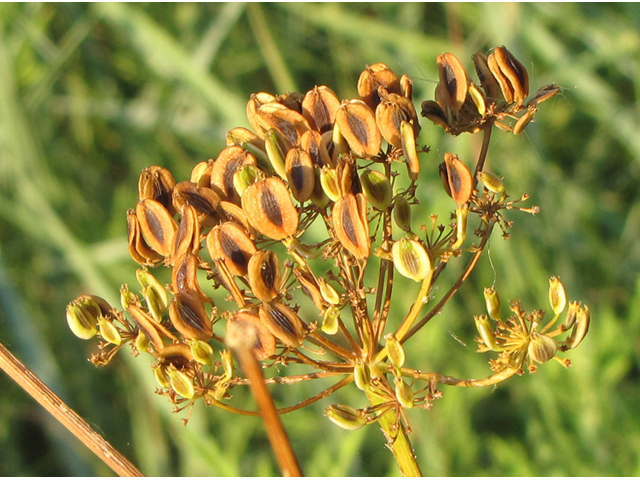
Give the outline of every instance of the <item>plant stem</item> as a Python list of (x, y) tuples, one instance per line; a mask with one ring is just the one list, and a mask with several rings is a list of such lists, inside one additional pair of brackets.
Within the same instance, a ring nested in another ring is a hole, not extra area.
[(92, 429), (86, 421), (70, 408), (33, 373), (20, 362), (4, 345), (0, 344), (0, 368), (4, 371), (24, 390), (59, 421), (67, 429), (92, 451), (119, 476), (132, 477), (143, 477), (142, 473), (100, 435)]

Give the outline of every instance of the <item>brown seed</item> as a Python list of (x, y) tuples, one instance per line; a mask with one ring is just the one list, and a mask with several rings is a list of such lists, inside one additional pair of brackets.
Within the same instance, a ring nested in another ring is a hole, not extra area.
[(150, 315), (135, 304), (130, 304), (126, 310), (138, 325), (147, 338), (154, 346), (156, 350), (160, 350), (165, 346), (162, 337), (169, 338), (173, 340), (178, 340), (175, 336), (161, 324), (157, 323)]
[(541, 87), (527, 103), (527, 106), (536, 106), (541, 103), (551, 98), (557, 94), (562, 89), (554, 83), (553, 84)]
[(441, 105), (446, 112), (447, 108), (456, 114), (459, 111), (466, 99), (468, 88), (468, 79), (465, 70), (457, 58), (452, 53), (445, 53), (437, 57), (437, 62), (440, 80), (438, 86), (441, 90), (443, 97)]
[(295, 348), (299, 347), (302, 343), (305, 331), (305, 325), (295, 312), (285, 305), (278, 302), (272, 302), (268, 303), (264, 303), (260, 306), (259, 313), (260, 319), (270, 332), (285, 345), (291, 347)]
[(242, 196), (242, 207), (253, 227), (264, 235), (275, 240), (281, 240), (296, 233), (298, 225), (298, 212), (294, 206), (285, 184), (279, 178), (271, 177), (252, 184), (245, 189)]
[(276, 102), (281, 104), (292, 110), (302, 114), (302, 102), (305, 96), (299, 92), (289, 92), (284, 94), (278, 95), (276, 98)]
[(248, 279), (251, 290), (258, 299), (267, 302), (272, 300), (278, 296), (282, 281), (282, 275), (278, 258), (274, 252), (267, 250), (258, 250), (251, 258), (248, 264)]
[(361, 74), (358, 81), (358, 93), (361, 99), (374, 111), (383, 95), (387, 93), (403, 94), (399, 79), (393, 71), (384, 63), (376, 63), (366, 68)]
[(323, 133), (332, 129), (335, 118), (335, 113), (340, 105), (340, 101), (332, 90), (325, 86), (316, 87), (306, 94), (302, 103), (302, 114), (312, 128), (318, 132)]
[(396, 94), (389, 94), (386, 98), (382, 100), (376, 109), (376, 123), (384, 139), (391, 145), (397, 148), (402, 148), (402, 144), (400, 126), (403, 121), (409, 122), (414, 121), (414, 125), (418, 125), (417, 116), (412, 103), (408, 98), (400, 96)]
[(276, 129), (292, 146), (298, 146), (300, 141), (302, 134), (310, 129), (309, 123), (301, 114), (278, 103), (270, 103), (260, 106), (258, 109), (256, 118), (260, 127), (264, 133), (272, 128)]
[(209, 303), (213, 304), (211, 298), (204, 294), (200, 288), (197, 276), (199, 261), (199, 257), (191, 253), (187, 253), (175, 261), (172, 271), (172, 293), (184, 292), (196, 294), (201, 301), (205, 303)]
[(487, 99), (494, 101), (500, 97), (500, 85), (492, 73), (488, 65), (488, 56), (482, 52), (478, 52), (472, 56), (477, 74), (481, 85), (485, 92)]
[(336, 168), (336, 176), (337, 184), (340, 190), (340, 196), (342, 196), (350, 193), (354, 195), (363, 191), (357, 171), (357, 166), (354, 161), (347, 159), (341, 159)]
[(300, 147), (309, 153), (314, 164), (320, 168), (326, 165), (333, 166), (333, 163), (321, 134), (314, 130), (310, 130), (302, 135), (300, 142)]
[(170, 171), (164, 168), (157, 166), (152, 166), (143, 170), (139, 178), (138, 186), (139, 194), (139, 200), (148, 199), (152, 199), (158, 201), (168, 210), (171, 215), (175, 214), (171, 201), (171, 194), (176, 182)]
[(183, 209), (182, 217), (178, 228), (174, 237), (172, 249), (174, 261), (179, 258), (188, 253), (197, 255), (200, 248), (200, 225), (198, 219), (198, 213), (195, 207), (191, 205), (186, 205)]
[(471, 196), (473, 187), (473, 181), (471, 173), (464, 163), (459, 160), (458, 156), (450, 153), (445, 153), (445, 163), (448, 183), (451, 195), (455, 202), (460, 205), (468, 202)]
[(154, 250), (161, 255), (167, 257), (171, 255), (172, 251), (171, 249), (174, 235), (177, 230), (177, 224), (164, 206), (160, 203), (151, 199), (144, 199), (139, 202), (136, 207), (136, 215), (140, 225), (141, 232), (148, 245)]
[(450, 128), (448, 124), (446, 115), (441, 106), (436, 102), (432, 100), (428, 100), (421, 103), (421, 116), (427, 118), (433, 122), (434, 124), (438, 125), (448, 132)]
[(241, 225), (245, 230), (251, 240), (255, 240), (257, 233), (256, 231), (249, 222), (246, 214), (242, 208), (237, 205), (230, 202), (222, 201), (221, 200), (219, 208), (221, 216), (228, 221), (233, 221)]
[(513, 133), (517, 135), (521, 133), (524, 129), (533, 119), (539, 108), (535, 105), (533, 105), (528, 107), (527, 111), (520, 117), (514, 126)]
[(400, 79), (400, 88), (403, 96), (409, 99), (410, 100), (412, 99), (413, 85), (413, 81), (408, 76), (403, 74)]
[(174, 187), (173, 194), (173, 204), (177, 212), (183, 215), (185, 206), (190, 205), (194, 207), (197, 213), (199, 223), (203, 227), (210, 227), (219, 222), (219, 218), (217, 211), (220, 201), (219, 195), (213, 190), (207, 187), (198, 187), (193, 183), (189, 181), (184, 181), (179, 183)]
[(128, 245), (129, 253), (133, 260), (141, 265), (148, 266), (153, 266), (161, 261), (161, 256), (151, 248), (149, 246), (142, 236), (140, 224), (134, 210), (130, 208), (127, 212)]
[(343, 103), (336, 113), (336, 123), (338, 126), (341, 134), (346, 140), (351, 150), (357, 157), (364, 158), (370, 158), (378, 154), (380, 150), (382, 138), (377, 126), (374, 113), (363, 101), (357, 100), (351, 100)]
[(226, 148), (220, 153), (215, 161), (211, 174), (211, 188), (219, 195), (221, 200), (225, 200), (238, 204), (240, 203), (240, 198), (234, 187), (233, 178), (239, 167), (243, 165), (250, 165), (257, 166), (257, 162), (255, 157), (239, 146), (231, 146)]
[(253, 311), (245, 310), (240, 310), (230, 317), (227, 323), (227, 332), (232, 327), (234, 323), (245, 323), (255, 328), (256, 337), (256, 341), (253, 347), (253, 352), (258, 360), (263, 360), (271, 356), (275, 353), (275, 337), (261, 320), (258, 314)]
[(298, 202), (302, 203), (308, 200), (313, 193), (315, 182), (315, 173), (312, 158), (306, 151), (301, 148), (291, 148), (287, 154), (285, 164), (286, 175), (291, 192), (293, 196)]
[(414, 126), (406, 121), (402, 121), (400, 126), (401, 138), (401, 145), (407, 168), (409, 177), (412, 181), (416, 181), (418, 179), (420, 171), (420, 162), (417, 154), (415, 132)]
[(189, 363), (194, 360), (192, 352), (188, 345), (181, 343), (169, 345), (161, 349), (158, 353), (158, 358), (163, 366), (173, 365), (179, 370), (181, 370), (188, 367)]
[(249, 259), (257, 251), (255, 246), (242, 227), (236, 223), (232, 222), (227, 222), (221, 225), (213, 227), (207, 236), (206, 242), (207, 248), (212, 260), (222, 260), (232, 275), (245, 275), (247, 271)]
[(263, 130), (258, 120), (258, 116), (257, 112), (260, 106), (269, 103), (276, 103), (276, 97), (266, 92), (260, 92), (258, 93), (252, 94), (247, 104), (246, 110), (247, 118), (253, 130), (260, 138), (264, 140), (264, 134), (265, 130)]
[(204, 304), (198, 299), (197, 295), (184, 292), (177, 292), (169, 305), (169, 315), (172, 323), (176, 330), (186, 337), (199, 340), (206, 342), (212, 337), (212, 323), (205, 311)]
[(514, 100), (517, 105), (522, 105), (529, 92), (529, 82), (527, 70), (503, 45), (495, 48), (493, 53), (497, 63), (501, 71), (508, 79), (513, 89), (514, 95)]
[(323, 311), (326, 307), (326, 303), (321, 293), (315, 277), (309, 272), (304, 271), (300, 268), (295, 268), (293, 271), (296, 278), (301, 287), (302, 292), (311, 299), (318, 310)]
[(211, 179), (211, 172), (213, 167), (214, 161), (211, 159), (206, 162), (199, 162), (192, 170), (190, 178), (190, 182), (194, 184), (198, 187), (210, 187)]
[(336, 236), (342, 245), (353, 255), (358, 259), (364, 259), (369, 257), (370, 251), (369, 227), (366, 215), (366, 200), (363, 194), (348, 194), (338, 200), (333, 207), (332, 216), (333, 225)]
[(497, 81), (500, 87), (500, 89), (505, 100), (508, 104), (514, 102), (514, 89), (511, 83), (507, 77), (502, 71), (497, 61), (494, 50), (488, 57), (487, 60), (487, 64), (493, 76)]

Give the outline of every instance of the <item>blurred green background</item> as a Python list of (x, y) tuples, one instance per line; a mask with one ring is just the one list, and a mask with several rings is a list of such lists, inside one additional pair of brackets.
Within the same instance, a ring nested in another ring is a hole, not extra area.
[[(488, 356), (475, 354), (472, 314), (483, 313), (482, 288), (494, 282), (503, 299), (520, 298), (528, 309), (547, 308), (548, 276), (560, 275), (571, 298), (582, 300), (592, 308), (592, 329), (581, 347), (568, 355), (574, 366), (566, 370), (555, 362), (491, 389), (444, 388), (444, 397), (429, 410), (409, 411), (415, 450), (425, 475), (548, 476), (640, 475), (640, 284), (640, 195), (640, 9), (637, 4), (90, 4), (1, 4), (0, 9), (0, 340), (147, 475), (221, 476), (278, 474), (260, 421), (197, 405), (186, 428), (164, 398), (156, 396), (148, 358), (121, 355), (107, 368), (97, 369), (86, 361), (96, 344), (76, 339), (65, 326), (65, 304), (83, 292), (114, 300), (120, 283), (133, 283), (136, 266), (127, 255), (125, 211), (136, 203), (138, 173), (145, 167), (158, 164), (170, 169), (178, 180), (186, 179), (194, 163), (218, 156), (228, 128), (247, 125), (243, 108), (251, 92), (304, 91), (325, 83), (342, 98), (355, 97), (357, 76), (367, 63), (383, 62), (414, 79), (414, 102), (432, 98), (437, 76), (435, 57), (446, 50), (456, 54), (470, 71), (472, 53), (505, 44), (529, 70), (532, 90), (555, 81), (564, 91), (543, 105), (535, 120), (520, 137), (496, 131), (487, 162), (490, 170), (503, 176), (512, 198), (527, 191), (542, 213), (536, 216), (510, 211), (511, 239), (491, 238), (491, 262), (484, 256), (477, 271), (452, 303), (406, 346), (410, 367), (470, 378), (488, 376)], [(0, 476), (111, 475), (110, 471), (4, 375), (0, 375)], [(306, 475), (398, 475), (398, 470), (375, 425), (356, 432), (342, 431), (321, 415), (326, 404), (338, 402), (364, 406), (360, 392), (350, 385), (335, 396), (283, 418)], [(420, 141), (433, 147), (423, 160), (420, 216), (435, 212), (445, 221), (452, 206), (440, 187), (436, 169), (445, 151), (455, 152), (470, 165), (479, 147), (479, 135), (451, 138), (425, 120)], [(329, 385), (310, 383), (275, 389), (278, 404), (291, 405)], [(401, 293), (414, 284), (399, 284), (394, 297), (394, 316), (400, 316), (410, 299)], [(443, 293), (459, 267), (451, 264), (435, 295)]]

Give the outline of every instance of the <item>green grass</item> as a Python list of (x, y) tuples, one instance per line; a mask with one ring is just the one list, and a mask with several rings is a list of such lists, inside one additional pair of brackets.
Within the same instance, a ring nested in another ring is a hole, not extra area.
[[(430, 411), (409, 411), (417, 457), (426, 475), (590, 475), (640, 475), (640, 241), (640, 121), (640, 8), (633, 4), (399, 4), (2, 4), (0, 14), (0, 340), (147, 475), (273, 475), (278, 473), (260, 421), (197, 406), (186, 429), (165, 399), (154, 394), (155, 384), (146, 360), (122, 355), (107, 369), (97, 369), (86, 361), (93, 345), (72, 336), (63, 317), (66, 304), (81, 293), (94, 293), (116, 302), (119, 283), (134, 282), (135, 265), (127, 255), (125, 211), (136, 203), (137, 176), (144, 167), (157, 164), (171, 169), (176, 178), (185, 179), (196, 162), (215, 157), (223, 147), (226, 130), (247, 123), (243, 108), (251, 92), (305, 91), (321, 83), (331, 86), (341, 98), (354, 97), (357, 77), (365, 65), (381, 61), (415, 79), (415, 103), (432, 98), (437, 76), (435, 56), (447, 50), (456, 54), (469, 69), (473, 52), (504, 44), (528, 67), (533, 88), (556, 81), (564, 92), (545, 104), (522, 137), (496, 132), (489, 156), (489, 168), (503, 177), (513, 197), (527, 191), (542, 212), (535, 217), (510, 212), (512, 239), (491, 238), (491, 255), (502, 300), (520, 297), (528, 309), (545, 308), (549, 275), (560, 275), (572, 299), (581, 299), (592, 308), (592, 328), (583, 345), (568, 355), (574, 366), (567, 370), (553, 362), (534, 374), (512, 379), (496, 389), (447, 389)], [(52, 420), (5, 375), (0, 375), (0, 475), (110, 475), (110, 470)], [(399, 473), (375, 426), (355, 433), (340, 430), (320, 415), (328, 400), (283, 418), (306, 475), (395, 475)], [(495, 274), (486, 256), (475, 275), (448, 307), (408, 344), (409, 366), (472, 378), (488, 374), (488, 357), (474, 353), (472, 315), (482, 312), (482, 287), (491, 285)], [(446, 215), (450, 207), (440, 188), (436, 169), (445, 151), (454, 151), (469, 163), (478, 146), (478, 136), (445, 137), (440, 130), (424, 120), (421, 140), (433, 149), (424, 159), (421, 197), (427, 213)], [(319, 383), (274, 390), (277, 401), (286, 406), (323, 388)], [(334, 402), (357, 401), (355, 386), (337, 393)], [(401, 316), (406, 301), (398, 291), (392, 312)], [(252, 399), (236, 392), (236, 401), (251, 404)]]

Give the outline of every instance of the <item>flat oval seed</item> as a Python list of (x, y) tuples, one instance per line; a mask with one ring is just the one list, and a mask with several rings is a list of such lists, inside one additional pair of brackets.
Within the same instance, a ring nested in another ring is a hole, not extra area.
[(264, 301), (271, 301), (279, 295), (279, 290), (282, 280), (282, 275), (277, 255), (273, 252), (268, 250), (259, 250), (250, 258), (248, 266), (248, 279), (251, 290), (258, 299)]
[(183, 336), (207, 342), (212, 337), (212, 328), (211, 321), (207, 315), (203, 304), (197, 297), (197, 295), (184, 292), (178, 292), (174, 297), (169, 307), (169, 315), (173, 325)]
[(145, 266), (152, 266), (161, 261), (161, 257), (158, 253), (151, 249), (142, 236), (140, 224), (134, 210), (130, 208), (127, 212), (128, 247), (129, 253), (133, 260), (138, 263)]
[(363, 158), (370, 158), (378, 154), (380, 150), (382, 138), (376, 122), (374, 113), (363, 101), (357, 100), (351, 100), (342, 104), (336, 113), (336, 123), (338, 126), (341, 134), (345, 139), (353, 153), (358, 157)]
[(302, 203), (308, 200), (313, 193), (315, 184), (315, 173), (312, 158), (306, 151), (301, 148), (293, 148), (287, 153), (285, 165), (286, 174), (290, 189), (294, 197), (298, 202)]
[(437, 62), (439, 73), (440, 83), (444, 88), (446, 98), (445, 104), (452, 112), (458, 112), (464, 103), (467, 95), (468, 87), (468, 79), (465, 71), (458, 59), (452, 53), (445, 53), (437, 57)]
[(247, 273), (248, 264), (251, 257), (257, 250), (255, 246), (242, 227), (234, 222), (227, 222), (213, 228), (209, 233), (206, 240), (207, 248), (213, 260), (222, 260), (225, 264), (231, 274), (241, 276)]
[(333, 208), (332, 215), (333, 225), (336, 237), (345, 248), (358, 259), (364, 259), (368, 257), (370, 253), (370, 243), (368, 222), (366, 218), (366, 210), (363, 218), (362, 214), (362, 210), (358, 203), (356, 197), (361, 196), (366, 208), (366, 200), (362, 194), (347, 194), (336, 202)]
[(302, 343), (305, 330), (305, 325), (295, 312), (285, 305), (281, 303), (263, 303), (259, 310), (259, 316), (263, 323), (271, 332), (274, 336), (287, 346), (295, 348), (299, 347)]
[(335, 119), (335, 112), (340, 105), (340, 101), (332, 90), (325, 86), (316, 86), (306, 94), (302, 102), (302, 114), (312, 128), (321, 133), (332, 130)]
[(309, 153), (314, 164), (320, 168), (326, 165), (329, 166), (333, 166), (333, 162), (321, 135), (317, 131), (311, 130), (302, 135), (300, 143), (300, 147)]
[(243, 210), (246, 214), (251, 225), (262, 234), (275, 240), (281, 240), (295, 234), (298, 226), (298, 214), (285, 185), (279, 178), (271, 177), (252, 184), (244, 190), (241, 201)]
[(160, 202), (173, 215), (176, 211), (172, 211), (171, 194), (176, 182), (170, 171), (164, 168), (157, 166), (151, 166), (143, 170), (139, 178), (138, 187), (140, 200), (149, 198)]
[(473, 187), (473, 182), (471, 173), (464, 163), (462, 163), (456, 155), (449, 153), (445, 153), (445, 162), (449, 187), (450, 189), (451, 195), (455, 202), (460, 205), (468, 202), (471, 196)]
[(150, 247), (162, 256), (167, 257), (171, 254), (171, 249), (174, 235), (177, 230), (177, 225), (165, 207), (160, 203), (151, 199), (145, 199), (140, 201), (136, 207), (136, 216), (139, 222), (142, 235)]

